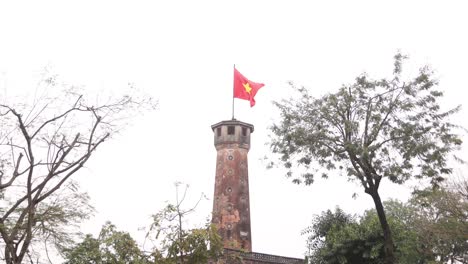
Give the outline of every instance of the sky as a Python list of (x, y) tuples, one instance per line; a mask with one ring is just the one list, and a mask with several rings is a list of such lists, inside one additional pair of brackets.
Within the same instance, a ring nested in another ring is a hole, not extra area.
[[(165, 201), (173, 201), (175, 197), (174, 181), (190, 184), (188, 207), (204, 192), (209, 200), (203, 201), (188, 221), (192, 224), (201, 223), (210, 215), (214, 185), (216, 153), (210, 125), (231, 118), (233, 63), (248, 79), (266, 84), (256, 95), (257, 106), (250, 108), (248, 101), (235, 100), (235, 115), (237, 119), (255, 125), (249, 156), (250, 201), (253, 251), (301, 258), (305, 251), (305, 238), (300, 231), (308, 226), (314, 214), (339, 206), (348, 212), (357, 213), (373, 207), (372, 200), (354, 183), (341, 176), (318, 181), (311, 186), (293, 185), (279, 169), (267, 169), (263, 158), (271, 153), (268, 147), (268, 128), (278, 117), (278, 111), (270, 101), (289, 98), (291, 94), (288, 81), (307, 87), (318, 97), (353, 81), (363, 71), (376, 79), (391, 75), (393, 54), (399, 51), (410, 56), (404, 67), (411, 75), (424, 65), (431, 65), (440, 81), (440, 89), (444, 91), (443, 109), (462, 105), (462, 110), (452, 120), (468, 128), (466, 103), (468, 67), (467, 2), (461, 1), (242, 1), (0, 1), (0, 96), (5, 100), (19, 93), (30, 93), (45, 67), (63, 80), (102, 93), (118, 93), (129, 83), (160, 101), (158, 109), (135, 118), (129, 127), (102, 146), (76, 179), (91, 197), (91, 202), (97, 211), (94, 217), (82, 225), (83, 232), (97, 233), (105, 221), (109, 220), (142, 241), (141, 227), (148, 226), (151, 215), (164, 207)], [(407, 199), (416, 182), (400, 187), (385, 181), (380, 185), (383, 198)], [(467, 167), (456, 165), (459, 172)]]

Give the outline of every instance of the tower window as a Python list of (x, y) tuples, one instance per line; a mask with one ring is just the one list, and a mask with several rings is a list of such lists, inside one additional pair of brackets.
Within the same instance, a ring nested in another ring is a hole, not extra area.
[(233, 126), (228, 126), (228, 135), (234, 135), (235, 131), (235, 127)]
[(216, 131), (217, 131), (217, 135), (218, 137), (221, 136), (221, 127), (218, 127)]
[(242, 127), (242, 136), (247, 136), (247, 129), (248, 128)]

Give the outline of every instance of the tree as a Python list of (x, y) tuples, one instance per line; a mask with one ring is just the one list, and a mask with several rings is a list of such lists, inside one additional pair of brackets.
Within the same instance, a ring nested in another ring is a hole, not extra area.
[[(375, 210), (368, 210), (360, 217), (352, 216), (343, 212), (341, 209), (337, 208), (333, 214), (330, 210), (314, 217), (312, 226), (305, 229), (304, 233), (308, 235), (308, 246), (310, 250), (309, 257), (312, 261), (311, 263), (325, 263), (329, 264), (360, 263), (377, 264), (384, 263), (384, 239), (377, 215)], [(419, 253), (418, 249), (422, 246), (413, 227), (409, 222), (411, 217), (411, 209), (407, 206), (397, 201), (387, 201), (385, 204), (387, 209), (389, 224), (394, 232), (396, 248), (396, 258), (398, 263), (404, 264), (425, 263), (429, 260), (435, 260), (432, 255), (428, 257)]]
[(194, 212), (198, 204), (204, 197), (203, 194), (195, 205), (189, 209), (183, 209), (182, 205), (186, 197), (188, 186), (186, 186), (183, 195), (179, 199), (179, 189), (180, 183), (176, 183), (176, 205), (168, 204), (167, 206), (152, 217), (153, 221), (146, 233), (146, 238), (145, 242), (151, 242), (153, 246), (147, 251), (144, 244), (142, 249), (137, 245), (135, 241), (127, 232), (117, 231), (116, 227), (109, 222), (104, 225), (97, 239), (88, 234), (81, 243), (75, 245), (69, 248), (65, 248), (62, 252), (66, 260), (65, 264), (84, 264), (90, 263), (101, 264), (110, 263), (151, 264), (149, 263), (166, 264), (186, 263), (191, 264), (204, 264), (211, 260), (216, 260), (223, 252), (223, 245), (215, 227), (208, 222), (202, 227), (188, 229), (185, 225), (186, 218), (189, 214)]
[(437, 101), (444, 94), (434, 89), (438, 84), (429, 68), (424, 66), (413, 79), (404, 81), (402, 75), (402, 62), (406, 57), (398, 53), (394, 58), (394, 66), (393, 75), (390, 79), (372, 80), (365, 74), (357, 77), (355, 83), (343, 86), (336, 93), (328, 94), (319, 99), (315, 98), (303, 87), (298, 88), (291, 84), (300, 93), (300, 98), (275, 102), (281, 113), (280, 120), (271, 127), (272, 135), (270, 145), (273, 152), (280, 155), (279, 161), (288, 171), (286, 176), (291, 177), (296, 166), (306, 170), (300, 177), (295, 177), (294, 182), (299, 183), (312, 184), (317, 174), (327, 179), (329, 171), (341, 170), (350, 178), (359, 182), (366, 193), (372, 197), (383, 233), (386, 263), (395, 263), (394, 245), (391, 232), (379, 192), (380, 183), (384, 177), (394, 183), (402, 184), (411, 178), (430, 178), (432, 185), (438, 185), (452, 170), (447, 164), (447, 155), (460, 146), (462, 142), (458, 135), (453, 132), (456, 126), (447, 121), (449, 117), (458, 111), (458, 107), (443, 112)]
[(111, 263), (118, 264), (149, 264), (147, 257), (139, 248), (134, 239), (126, 232), (118, 231), (114, 225), (109, 222), (107, 222), (102, 228), (97, 239), (88, 234), (81, 243), (72, 248), (64, 250), (66, 260), (64, 264), (86, 264), (90, 263), (99, 264)]
[(73, 181), (69, 181), (60, 189), (49, 197), (47, 202), (42, 203), (38, 205), (35, 216), (36, 222), (33, 232), (34, 235), (27, 253), (29, 260), (35, 259), (34, 262), (39, 263), (41, 259), (44, 259), (44, 254), (50, 264), (52, 261), (49, 256), (49, 250), (53, 249), (52, 255), (59, 252), (74, 243), (74, 239), (80, 235), (78, 223), (90, 217), (95, 210), (89, 204), (89, 196), (85, 193), (79, 192), (77, 184)]
[(87, 234), (82, 242), (73, 247), (64, 249), (63, 252), (65, 259), (65, 264), (76, 264), (95, 263), (97, 264), (102, 262), (101, 244), (99, 240), (95, 238), (90, 234)]
[[(395, 254), (397, 262), (403, 264), (426, 263), (468, 263), (468, 217), (468, 201), (459, 198), (457, 190), (443, 189), (427, 189), (414, 193), (411, 199), (406, 203), (393, 200), (384, 202), (389, 224), (393, 232), (396, 250)], [(312, 225), (304, 230), (304, 234), (308, 235), (307, 244), (309, 251), (309, 259), (318, 264), (323, 263), (385, 263), (383, 251), (384, 240), (382, 231), (379, 224), (378, 216), (375, 210), (368, 210), (360, 217), (352, 216), (337, 208), (335, 212), (327, 211), (313, 218)]]
[(302, 232), (308, 236), (307, 241), (307, 246), (309, 250), (308, 257), (310, 263), (319, 264), (364, 263), (375, 263), (375, 256), (371, 257), (371, 252), (375, 251), (374, 248), (376, 237), (363, 237), (360, 231), (360, 227), (356, 217), (346, 213), (338, 207), (334, 211), (328, 210), (314, 217), (311, 225)]
[[(21, 98), (15, 102), (0, 102), (0, 194), (3, 199), (0, 205), (0, 231), (6, 263), (21, 263), (26, 256), (31, 254), (31, 247), (41, 235), (50, 240), (55, 240), (59, 244), (66, 232), (53, 232), (60, 226), (71, 225), (69, 221), (80, 220), (89, 215), (87, 196), (79, 195), (78, 190), (71, 180), (73, 176), (82, 169), (96, 150), (114, 134), (124, 127), (129, 118), (141, 110), (155, 107), (152, 99), (148, 97), (139, 98), (137, 93), (116, 98), (107, 98), (104, 103), (86, 98), (78, 88), (59, 84), (54, 76), (42, 81), (30, 103)], [(83, 205), (82, 209), (76, 210), (76, 207), (70, 207), (71, 202), (75, 206)]]
[[(440, 260), (441, 263), (468, 263), (468, 197), (462, 195), (463, 189), (452, 189), (449, 184), (448, 188), (425, 189), (425, 190), (416, 192), (414, 196), (410, 201), (414, 214), (413, 215), (414, 222), (413, 227), (416, 231), (422, 244), (424, 245), (420, 253), (422, 254), (431, 255)], [(461, 184), (454, 186), (464, 186)]]
[(162, 210), (153, 216), (153, 221), (146, 236), (154, 245), (152, 253), (155, 263), (162, 263), (169, 264), (184, 263), (195, 264), (208, 263), (208, 260), (216, 260), (223, 252), (223, 244), (215, 226), (208, 221), (203, 228), (186, 229), (185, 222), (187, 216), (194, 212), (200, 201), (204, 198), (203, 193), (194, 206), (188, 209), (183, 209), (183, 203), (187, 194), (188, 186), (186, 185), (181, 197), (179, 197), (179, 189), (180, 183), (176, 183), (176, 199), (175, 204), (169, 204)]

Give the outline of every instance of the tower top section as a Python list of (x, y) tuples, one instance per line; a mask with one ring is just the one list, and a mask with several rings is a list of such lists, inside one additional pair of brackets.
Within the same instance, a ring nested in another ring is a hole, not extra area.
[(233, 119), (234, 120), (230, 120), (222, 121), (211, 126), (214, 133), (214, 144), (216, 149), (230, 146), (234, 144), (238, 147), (250, 150), (250, 135), (254, 130), (254, 125), (250, 124)]

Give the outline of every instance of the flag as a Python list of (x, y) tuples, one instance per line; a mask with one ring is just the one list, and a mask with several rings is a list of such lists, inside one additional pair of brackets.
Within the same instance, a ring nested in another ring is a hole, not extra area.
[(255, 104), (255, 102), (254, 98), (257, 92), (260, 88), (264, 86), (264, 84), (262, 83), (256, 83), (249, 80), (244, 76), (235, 68), (234, 69), (234, 98), (237, 98), (246, 100), (250, 101), (250, 104), (252, 108)]

